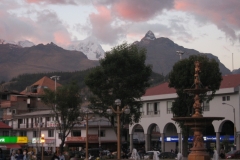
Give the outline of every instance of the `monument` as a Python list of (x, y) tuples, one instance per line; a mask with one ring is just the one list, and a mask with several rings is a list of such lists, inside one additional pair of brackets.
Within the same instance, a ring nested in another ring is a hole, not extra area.
[(188, 156), (188, 160), (209, 160), (211, 159), (208, 153), (207, 154), (207, 150), (204, 146), (203, 132), (206, 127), (211, 125), (214, 120), (221, 120), (225, 118), (223, 117), (205, 117), (201, 114), (202, 106), (201, 108), (200, 98), (200, 94), (204, 94), (210, 90), (206, 88), (202, 88), (201, 86), (200, 77), (199, 72), (200, 74), (200, 63), (199, 61), (195, 61), (195, 65), (194, 84), (194, 88), (190, 89), (185, 89), (184, 91), (190, 94), (194, 94), (194, 102), (193, 106), (194, 112), (191, 117), (175, 117), (171, 119), (178, 122), (183, 122), (185, 126), (186, 126), (190, 127), (193, 132), (193, 145), (191, 149), (190, 148), (191, 151)]

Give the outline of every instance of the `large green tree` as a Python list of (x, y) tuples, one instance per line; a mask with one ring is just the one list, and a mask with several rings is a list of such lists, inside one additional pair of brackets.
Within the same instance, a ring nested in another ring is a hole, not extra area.
[(57, 127), (61, 134), (61, 138), (60, 151), (63, 151), (63, 148), (65, 141), (66, 138), (72, 130), (74, 126), (77, 122), (77, 119), (80, 115), (80, 105), (82, 101), (81, 98), (79, 87), (75, 82), (70, 82), (72, 83), (59, 87), (58, 87), (56, 91), (53, 91), (49, 89), (45, 89), (45, 93), (42, 99), (44, 103), (50, 107), (51, 107), (52, 111), (54, 114), (56, 119)]
[[(126, 43), (121, 44), (121, 45), (114, 47), (111, 51), (107, 52), (105, 58), (100, 61), (100, 66), (96, 67), (92, 71), (85, 79), (85, 83), (89, 88), (93, 95), (90, 99), (91, 105), (96, 110), (100, 109), (103, 111), (101, 116), (109, 117), (105, 111), (111, 106), (115, 107), (113, 102), (117, 99), (120, 99), (122, 103), (121, 104), (120, 109), (127, 105), (130, 107), (130, 114), (128, 115), (122, 114), (123, 123), (129, 123), (138, 122), (141, 116), (139, 109), (142, 104), (139, 98), (144, 94), (146, 89), (150, 86), (149, 81), (152, 71), (151, 66), (145, 64), (146, 56), (146, 49), (141, 49), (134, 45), (129, 45)], [(112, 125), (114, 125), (114, 121), (112, 120)]]
[[(179, 61), (174, 65), (172, 70), (169, 75), (169, 87), (175, 88), (178, 96), (173, 104), (172, 109), (174, 116), (179, 117), (190, 117), (192, 114), (193, 110), (192, 110), (194, 102), (193, 98), (194, 97), (183, 91), (186, 89), (194, 88), (194, 81), (195, 67), (194, 62), (199, 60), (200, 64), (200, 71), (201, 69), (200, 75), (201, 87), (210, 89), (211, 93), (207, 93), (200, 96), (201, 102), (206, 101), (210, 101), (214, 97), (215, 93), (219, 88), (222, 80), (222, 76), (219, 68), (219, 64), (214, 59), (210, 59), (203, 55), (191, 55), (188, 59), (184, 59)], [(187, 152), (188, 137), (190, 133), (190, 129), (182, 124), (184, 123), (177, 122), (182, 129), (183, 137), (183, 154), (186, 158)]]

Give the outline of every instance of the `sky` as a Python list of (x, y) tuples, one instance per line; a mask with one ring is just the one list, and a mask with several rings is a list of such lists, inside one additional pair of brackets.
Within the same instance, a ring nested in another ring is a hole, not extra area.
[(240, 68), (240, 0), (144, 0), (0, 0), (0, 38), (9, 41), (15, 41), (28, 40), (36, 44), (46, 44), (52, 42), (62, 47), (69, 45), (73, 41), (82, 40), (90, 36), (95, 36), (106, 52), (112, 48), (125, 42), (130, 43), (141, 40), (150, 29), (155, 34), (156, 38), (165, 37), (169, 38), (177, 44), (186, 48), (197, 50), (202, 53), (211, 53), (219, 58), (220, 61), (230, 70)]

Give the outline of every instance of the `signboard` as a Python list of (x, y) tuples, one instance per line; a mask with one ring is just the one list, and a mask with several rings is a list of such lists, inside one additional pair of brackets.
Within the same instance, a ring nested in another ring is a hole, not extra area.
[(23, 137), (9, 136), (1, 136), (0, 139), (0, 144), (9, 143), (28, 143), (28, 138), (27, 137)]
[(53, 121), (47, 121), (47, 127), (57, 127), (57, 122)]
[[(168, 137), (165, 137), (164, 140), (166, 142), (178, 142), (178, 136), (172, 136)], [(216, 141), (216, 136), (204, 136), (203, 138), (205, 142), (208, 141)], [(224, 136), (220, 136), (220, 141), (223, 141), (225, 138), (225, 140), (234, 141), (234, 136), (227, 136), (229, 137)], [(191, 136), (188, 138), (188, 142), (192, 142), (193, 140), (193, 136)], [(162, 138), (160, 137), (159, 141), (162, 141)]]
[[(78, 136), (80, 137), (68, 137), (67, 136), (66, 141), (70, 142), (77, 141), (86, 141), (86, 137), (82, 137)], [(97, 136), (99, 135), (88, 135), (88, 140), (91, 141), (97, 141), (99, 137)]]

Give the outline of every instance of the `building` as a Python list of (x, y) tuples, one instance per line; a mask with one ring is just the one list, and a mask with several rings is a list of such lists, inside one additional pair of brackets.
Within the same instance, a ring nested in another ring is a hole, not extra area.
[[(41, 100), (41, 98), (44, 93), (43, 89), (48, 88), (55, 91), (55, 81), (45, 76), (41, 79), (28, 87), (20, 93), (10, 92), (6, 92), (2, 94), (1, 107), (3, 111), (3, 121), (10, 126), (14, 130), (10, 133), (15, 136), (25, 136), (28, 138), (28, 142), (25, 147), (35, 148), (39, 151), (41, 145), (39, 141), (42, 134), (46, 135), (45, 136), (45, 141), (44, 145), (45, 150), (49, 150), (54, 151), (58, 148), (61, 142), (60, 138), (61, 134), (56, 126), (56, 122), (54, 114), (49, 107), (44, 104)], [(116, 135), (110, 124), (110, 122), (104, 118), (93, 116), (96, 118), (89, 120), (88, 134), (89, 138), (89, 148), (99, 147), (115, 151), (117, 146), (116, 145), (117, 140)], [(85, 148), (86, 138), (86, 127), (85, 125), (86, 121), (81, 121), (78, 125), (75, 125), (74, 129), (70, 133), (66, 139), (65, 146), (79, 150), (80, 148)], [(87, 102), (82, 104), (82, 107), (87, 107), (88, 103)], [(56, 83), (56, 88), (62, 84)]]
[[(161, 149), (161, 151), (180, 150), (181, 152), (182, 147), (181, 140), (182, 136), (180, 127), (172, 120), (173, 116), (171, 110), (172, 104), (177, 96), (175, 89), (168, 87), (168, 82), (147, 89), (146, 94), (140, 98), (143, 103), (143, 107), (139, 110), (142, 112), (142, 117), (139, 123), (133, 125), (129, 127), (130, 141), (130, 148), (137, 147), (140, 141), (144, 141), (145, 150), (151, 150), (154, 146), (154, 148)], [(227, 139), (230, 143), (234, 143), (234, 125), (236, 126), (235, 141), (237, 149), (240, 149), (240, 121), (239, 117), (240, 113), (240, 73), (235, 75), (228, 75), (223, 77), (220, 88), (216, 93), (215, 98), (209, 103), (204, 102), (202, 105), (203, 109), (203, 117), (210, 117), (214, 116), (219, 117), (225, 117), (225, 119), (221, 121), (213, 121), (213, 124), (205, 130), (204, 135), (205, 142), (206, 148), (212, 148), (216, 147), (219, 152), (223, 139)], [(189, 148), (191, 148), (191, 139), (189, 142)]]

